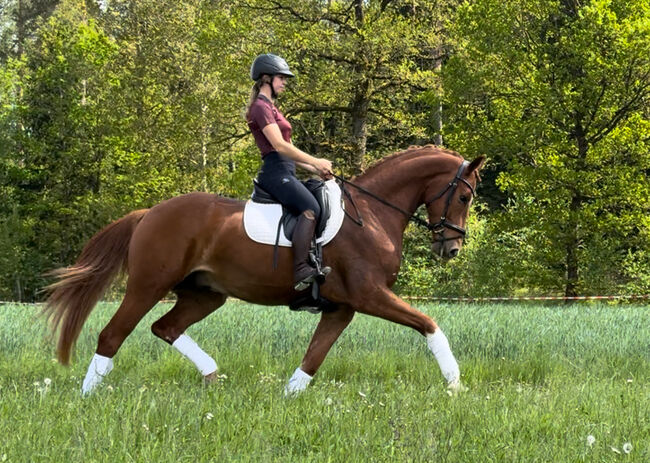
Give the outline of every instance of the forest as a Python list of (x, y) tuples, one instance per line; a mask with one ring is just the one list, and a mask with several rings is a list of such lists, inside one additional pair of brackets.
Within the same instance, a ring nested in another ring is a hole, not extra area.
[(102, 227), (129, 212), (195, 190), (242, 199), (249, 197), (261, 158), (243, 116), (252, 84), (248, 72), (255, 55), (269, 52), (284, 56), (296, 75), (277, 104), (293, 125), (293, 143), (308, 153), (333, 160), (336, 172), (350, 179), (381, 158), (414, 145), (435, 144), (458, 152), (468, 160), (483, 154), (488, 158), (471, 215), (468, 237), (461, 256), (445, 264), (432, 259), (430, 234), (409, 226), (397, 291), (402, 295), (469, 296), (650, 294), (650, 4), (645, 0), (3, 0), (0, 4), (0, 300), (41, 301), (50, 270), (73, 263), (87, 240)]

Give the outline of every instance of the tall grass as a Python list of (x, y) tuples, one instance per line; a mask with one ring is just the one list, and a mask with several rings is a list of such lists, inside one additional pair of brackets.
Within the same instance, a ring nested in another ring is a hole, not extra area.
[[(570, 306), (518, 305), (422, 305), (418, 308), (433, 316), (444, 329), (458, 359), (468, 392), (454, 397), (447, 396), (441, 374), (422, 337), (408, 329), (359, 314), (334, 347), (308, 390), (295, 400), (282, 397), (283, 384), (299, 364), (319, 317), (308, 314), (231, 302), (188, 332), (217, 362), (223, 375), (219, 383), (203, 387), (199, 374), (189, 362), (149, 332), (149, 326), (170, 307), (161, 303), (136, 328), (115, 358), (115, 368), (92, 397), (80, 397), (80, 385), (96, 345), (98, 333), (116, 310), (116, 304), (100, 304), (84, 327), (70, 369), (56, 364), (54, 346), (34, 305), (0, 305), (0, 461), (23, 462), (79, 461), (84, 462), (219, 462), (223, 461), (334, 462), (569, 462), (650, 461), (650, 311), (647, 306), (576, 305)], [(627, 442), (633, 447), (628, 454), (622, 449)], [(596, 439), (591, 446), (586, 442), (589, 435)]]

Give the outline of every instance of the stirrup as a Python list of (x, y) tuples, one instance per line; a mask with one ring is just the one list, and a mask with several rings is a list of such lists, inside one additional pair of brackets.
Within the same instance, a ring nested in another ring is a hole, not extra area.
[(322, 284), (327, 276), (331, 271), (331, 267), (327, 266), (321, 268), (319, 273), (315, 268), (314, 272), (309, 275), (299, 282), (294, 285), (294, 289), (297, 291), (303, 291), (309, 288), (313, 282), (317, 282), (320, 284)]

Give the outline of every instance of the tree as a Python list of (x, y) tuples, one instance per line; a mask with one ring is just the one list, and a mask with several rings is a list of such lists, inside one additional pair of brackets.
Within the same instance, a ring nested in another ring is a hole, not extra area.
[(35, 36), (38, 26), (40, 20), (46, 20), (52, 13), (60, 0), (6, 0), (0, 8), (0, 62), (4, 62), (10, 57), (21, 57), (26, 43)]
[(286, 112), (292, 119), (298, 140), (311, 153), (327, 155), (348, 171), (357, 174), (364, 168), (368, 161), (413, 142), (429, 142), (433, 135), (426, 130), (429, 123), (429, 107), (435, 99), (436, 79), (433, 70), (441, 53), (441, 31), (446, 3), (394, 1), (314, 1), (282, 0), (253, 2), (241, 1), (241, 6), (266, 16), (263, 27), (267, 37), (260, 38), (259, 52), (274, 51), (285, 56), (298, 73), (290, 95), (283, 102)]
[(466, 152), (486, 152), (503, 171), (497, 182), (512, 200), (500, 221), (504, 230), (518, 230), (531, 251), (521, 270), (529, 285), (550, 289), (563, 287), (565, 295), (572, 296), (587, 289), (612, 288), (625, 283), (622, 267), (625, 256), (648, 249), (648, 203), (644, 200), (650, 192), (647, 174), (650, 167), (650, 150), (648, 145), (650, 96), (650, 6), (644, 1), (602, 0), (580, 4), (571, 0), (507, 2), (478, 0), (461, 7), (452, 27), (454, 55), (446, 67), (444, 84), (452, 119), (452, 128), (449, 134), (456, 146), (464, 146)]

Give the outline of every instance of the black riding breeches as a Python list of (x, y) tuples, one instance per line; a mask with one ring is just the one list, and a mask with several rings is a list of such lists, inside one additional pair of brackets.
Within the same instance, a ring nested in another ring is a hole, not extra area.
[(276, 152), (271, 152), (264, 156), (263, 165), (258, 174), (257, 180), (260, 186), (284, 206), (288, 208), (293, 214), (298, 215), (307, 210), (313, 211), (317, 219), (320, 215), (320, 207), (314, 196), (295, 176), (295, 163), (291, 160), (283, 156)]

